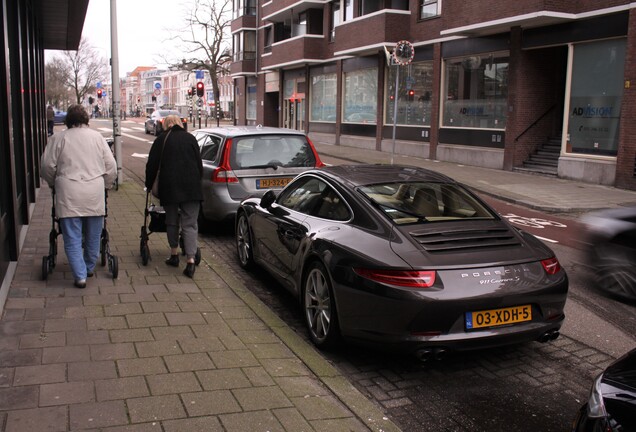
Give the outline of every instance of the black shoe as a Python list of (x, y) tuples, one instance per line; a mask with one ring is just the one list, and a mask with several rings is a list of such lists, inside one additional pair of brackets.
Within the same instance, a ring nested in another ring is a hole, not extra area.
[(179, 256), (177, 255), (171, 255), (170, 257), (165, 260), (165, 262), (166, 264), (171, 266), (178, 267), (179, 265)]
[(184, 275), (190, 278), (192, 278), (195, 272), (196, 268), (196, 267), (195, 263), (187, 263), (186, 267), (183, 272)]
[(94, 272), (92, 271), (87, 271), (87, 277), (92, 277), (94, 276)]
[(86, 279), (82, 279), (78, 280), (74, 280), (76, 281), (74, 283), (75, 287), (82, 289), (86, 287)]

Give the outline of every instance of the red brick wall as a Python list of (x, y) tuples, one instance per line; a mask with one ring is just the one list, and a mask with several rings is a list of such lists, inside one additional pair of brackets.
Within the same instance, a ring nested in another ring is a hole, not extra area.
[(619, 151), (617, 157), (617, 169), (615, 186), (627, 189), (636, 189), (636, 178), (634, 175), (636, 160), (636, 49), (636, 9), (630, 9), (630, 24), (628, 32), (624, 76), (625, 82), (629, 82), (629, 88), (624, 88), (621, 110), (621, 116), (619, 138)]

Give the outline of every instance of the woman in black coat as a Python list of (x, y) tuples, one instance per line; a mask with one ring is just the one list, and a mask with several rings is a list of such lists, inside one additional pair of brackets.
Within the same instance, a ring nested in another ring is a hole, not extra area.
[(167, 236), (171, 251), (170, 257), (165, 260), (166, 264), (177, 267), (179, 263), (178, 247), (180, 230), (183, 238), (184, 248), (187, 259), (187, 263), (183, 273), (189, 277), (193, 277), (195, 270), (195, 256), (198, 248), (197, 246), (198, 226), (197, 222), (200, 203), (203, 199), (201, 181), (203, 169), (199, 146), (194, 136), (184, 130), (179, 116), (171, 115), (164, 119), (164, 132), (156, 138), (150, 150), (146, 166), (146, 178), (145, 185), (147, 190), (151, 190), (158, 172), (159, 197), (160, 205), (165, 209)]

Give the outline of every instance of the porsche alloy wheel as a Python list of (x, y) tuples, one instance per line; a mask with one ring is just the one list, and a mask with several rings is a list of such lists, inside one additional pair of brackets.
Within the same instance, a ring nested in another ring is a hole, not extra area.
[(310, 266), (304, 282), (303, 293), (303, 304), (305, 320), (308, 328), (310, 337), (315, 345), (320, 348), (331, 348), (337, 344), (339, 337), (339, 328), (333, 293), (328, 274), (324, 266), (318, 262), (314, 262)]
[(253, 259), (252, 243), (249, 225), (247, 216), (243, 211), (238, 217), (236, 231), (236, 241), (239, 264), (244, 268), (251, 268), (254, 262)]

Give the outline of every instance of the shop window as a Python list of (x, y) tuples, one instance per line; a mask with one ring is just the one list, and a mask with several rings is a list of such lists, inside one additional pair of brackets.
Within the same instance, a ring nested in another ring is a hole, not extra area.
[(344, 82), (343, 122), (355, 123), (370, 123), (375, 124), (377, 117), (377, 98), (378, 72), (377, 68), (369, 68), (345, 73)]
[(447, 127), (505, 129), (506, 123), (506, 114), (509, 61), (507, 56), (490, 54), (486, 54), (447, 60), (445, 62), (445, 79), (444, 92), (442, 125)]
[(626, 46), (626, 39), (619, 39), (574, 45), (568, 126), (568, 136), (567, 151), (574, 153), (616, 156), (618, 148), (620, 109), (622, 103)]
[(310, 112), (310, 121), (336, 122), (336, 112), (337, 78), (336, 74), (327, 74), (325, 75), (317, 75), (311, 77), (311, 84), (310, 95), (311, 99)]
[[(430, 126), (431, 114), (431, 96), (433, 92), (433, 61), (413, 63), (400, 69), (398, 79), (397, 125), (403, 125)], [(385, 100), (385, 124), (393, 124), (394, 120), (395, 100), (395, 86), (397, 67), (391, 66), (388, 71)]]

